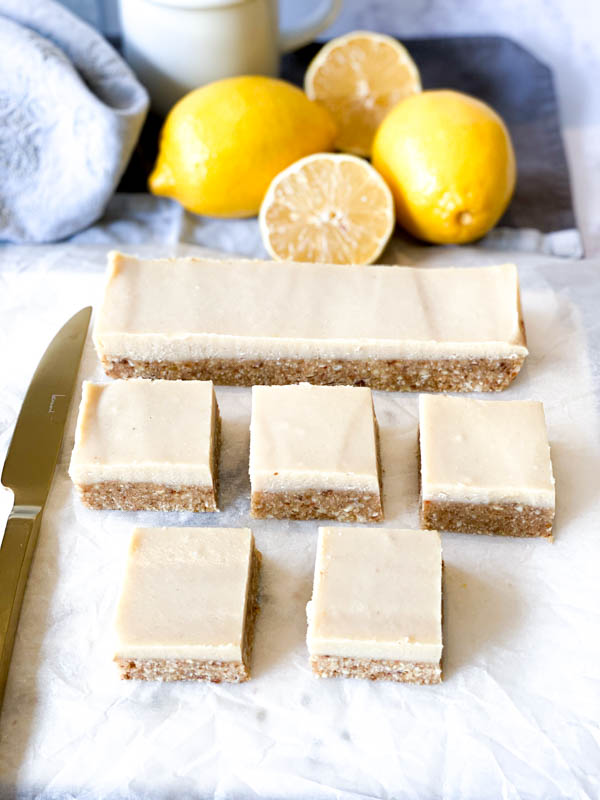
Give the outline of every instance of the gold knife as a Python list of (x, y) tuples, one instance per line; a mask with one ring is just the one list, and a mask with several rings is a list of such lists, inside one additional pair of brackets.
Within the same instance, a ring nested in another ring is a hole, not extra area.
[(92, 309), (87, 307), (75, 314), (56, 335), (48, 347), (33, 376), (19, 415), (3, 469), (1, 483), (14, 492), (14, 504), (8, 519), (0, 549), (0, 710), (2, 705), (21, 606), (40, 527), (42, 515), (57, 461)]

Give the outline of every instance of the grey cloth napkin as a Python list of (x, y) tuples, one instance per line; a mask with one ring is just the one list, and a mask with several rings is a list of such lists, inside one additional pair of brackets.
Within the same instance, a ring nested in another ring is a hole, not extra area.
[(0, 0), (0, 240), (22, 243), (55, 241), (73, 235), (101, 217), (124, 171), (139, 135), (148, 109), (148, 94), (121, 58), (99, 34), (60, 5), (50, 0)]

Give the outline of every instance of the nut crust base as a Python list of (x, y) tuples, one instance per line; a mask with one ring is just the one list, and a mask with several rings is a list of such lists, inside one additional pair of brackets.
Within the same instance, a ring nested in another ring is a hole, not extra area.
[(273, 492), (254, 491), (251, 495), (251, 515), (255, 518), (268, 518), (301, 520), (320, 519), (328, 520), (333, 519), (344, 522), (357, 522), (368, 523), (383, 521), (383, 511), (380, 494), (350, 490), (328, 490), (308, 489), (303, 491)]
[(378, 390), (428, 392), (451, 392), (502, 391), (513, 381), (522, 367), (524, 356), (516, 355), (500, 358), (394, 359), (279, 358), (273, 359), (240, 359), (208, 358), (182, 362), (148, 361), (102, 355), (101, 360), (106, 374), (113, 378), (141, 377), (145, 378), (210, 380), (219, 385), (276, 385), (306, 382), (318, 385), (344, 385), (367, 386)]
[(554, 508), (538, 507), (514, 503), (468, 503), (445, 501), (421, 500), (421, 522), (424, 529), (464, 533), (498, 535), (516, 537), (540, 537), (552, 539), (552, 526), (554, 518)]
[(324, 655), (310, 657), (310, 663), (314, 674), (322, 678), (341, 677), (373, 680), (384, 680), (425, 685), (436, 684), (442, 681), (441, 663), (414, 662), (395, 660), (363, 659), (356, 658)]

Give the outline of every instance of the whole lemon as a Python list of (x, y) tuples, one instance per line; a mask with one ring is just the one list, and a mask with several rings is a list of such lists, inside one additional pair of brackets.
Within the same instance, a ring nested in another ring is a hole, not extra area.
[(416, 237), (429, 242), (442, 244), (470, 242), (483, 236), (495, 225), (507, 207), (514, 190), (516, 175), (515, 157), (509, 134), (502, 120), (494, 110), (484, 103), (470, 96), (450, 90), (422, 92), (406, 99), (395, 106), (377, 130), (373, 147), (373, 164), (389, 183), (395, 198), (397, 219), (404, 228)]
[(337, 129), (328, 111), (314, 101), (310, 101), (300, 89), (281, 80), (258, 76), (245, 76), (219, 80), (189, 93), (176, 104), (167, 116), (161, 135), (158, 159), (148, 182), (152, 193), (175, 198), (187, 209), (195, 213), (223, 217), (245, 217), (257, 214), (264, 195), (272, 179), (282, 170), (303, 156), (332, 148)]

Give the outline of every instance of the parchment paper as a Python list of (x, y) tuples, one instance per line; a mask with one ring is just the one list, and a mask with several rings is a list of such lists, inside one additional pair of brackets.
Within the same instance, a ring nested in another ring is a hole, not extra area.
[[(531, 355), (513, 387), (493, 399), (535, 398), (544, 401), (558, 492), (554, 543), (451, 534), (442, 535), (445, 562), (444, 683), (435, 687), (313, 678), (307, 662), (305, 605), (310, 597), (318, 522), (253, 521), (249, 516), (248, 447), (250, 389), (217, 387), (223, 421), (220, 514), (165, 514), (85, 511), (76, 499), (67, 472), (79, 396), (73, 406), (26, 594), (0, 726), (0, 796), (27, 798), (246, 798), (598, 798), (600, 790), (598, 571), (600, 540), (598, 419), (600, 264), (545, 259), (517, 254), (522, 284), (524, 311)], [(242, 685), (152, 684), (119, 681), (112, 659), (112, 621), (132, 526), (166, 524), (252, 526), (264, 557), (262, 608), (257, 624), (252, 681)], [(0, 455), (4, 455), (29, 378), (50, 338), (73, 311), (99, 299), (106, 248), (56, 247), (0, 250)], [(375, 393), (375, 405), (382, 433), (386, 526), (417, 527), (416, 395)], [(468, 248), (430, 252), (431, 263), (498, 263), (498, 255)], [(89, 340), (79, 378), (104, 379)], [(0, 494), (0, 523), (11, 506), (7, 491)], [(416, 254), (403, 250), (405, 264)]]

